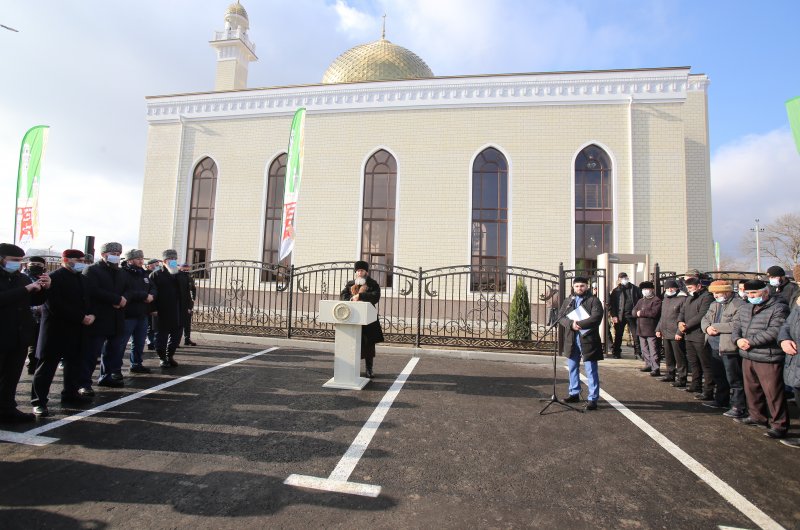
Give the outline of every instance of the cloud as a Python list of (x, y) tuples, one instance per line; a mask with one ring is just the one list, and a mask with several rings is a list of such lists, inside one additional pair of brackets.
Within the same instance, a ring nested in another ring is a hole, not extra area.
[(800, 160), (789, 128), (781, 128), (759, 135), (748, 135), (720, 147), (714, 152), (711, 161), (711, 181), (713, 204), (713, 218), (714, 236), (720, 243), (724, 254), (738, 256), (741, 239), (749, 234), (749, 228), (754, 227), (757, 217), (763, 226), (784, 213), (797, 213), (800, 208), (797, 201), (800, 196)]
[(333, 8), (339, 20), (338, 26), (338, 30), (347, 34), (351, 37), (361, 37), (370, 33), (374, 35), (379, 26), (376, 18), (366, 13), (348, 5), (344, 0), (337, 0)]

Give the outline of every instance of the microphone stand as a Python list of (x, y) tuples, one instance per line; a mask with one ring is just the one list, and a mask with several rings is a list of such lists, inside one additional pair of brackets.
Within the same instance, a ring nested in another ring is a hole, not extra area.
[[(583, 409), (573, 406), (557, 397), (557, 372), (556, 359), (558, 355), (559, 343), (556, 337), (552, 359), (553, 371), (553, 388), (551, 397), (548, 399), (540, 399), (541, 402), (547, 402), (538, 415), (544, 415), (548, 408), (555, 403), (577, 412), (584, 413)], [(561, 319), (567, 315), (570, 310), (572, 304), (565, 304), (565, 307), (557, 316), (554, 323), (548, 328), (532, 348), (535, 349), (544, 339), (547, 334), (559, 325)], [(574, 294), (570, 299), (574, 302)]]

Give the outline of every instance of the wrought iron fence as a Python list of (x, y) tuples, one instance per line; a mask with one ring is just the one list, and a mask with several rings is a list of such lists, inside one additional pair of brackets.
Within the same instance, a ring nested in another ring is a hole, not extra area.
[[(700, 278), (703, 285), (708, 286), (712, 281), (719, 280), (728, 280), (733, 284), (734, 292), (737, 288), (736, 283), (742, 280), (760, 279), (766, 281), (767, 277), (766, 273), (749, 271), (709, 271), (700, 273)], [(663, 284), (668, 280), (673, 280), (677, 281), (681, 289), (685, 289), (683, 282), (683, 275), (672, 271), (662, 271), (656, 262), (652, 276), (657, 295), (662, 296), (664, 289)]]
[[(392, 277), (391, 288), (383, 288), (378, 308), (379, 317), (387, 342), (423, 345), (529, 350), (542, 338), (537, 350), (551, 351), (557, 338), (556, 330), (548, 330), (549, 320), (559, 301), (560, 283), (565, 275), (517, 267), (456, 266), (426, 270), (376, 264), (371, 267), (371, 275), (378, 279)], [(298, 267), (289, 267), (252, 261), (216, 261), (195, 265), (190, 271), (196, 280), (197, 291), (192, 329), (219, 333), (333, 340), (334, 326), (318, 321), (318, 307), (321, 300), (338, 299), (347, 282), (353, 277), (352, 262), (331, 262)], [(530, 333), (510, 337), (508, 324), (512, 299), (516, 288), (527, 290), (530, 304)], [(504, 278), (503, 282), (475, 284), (474, 278), (482, 276)], [(502, 291), (496, 285), (506, 285)]]

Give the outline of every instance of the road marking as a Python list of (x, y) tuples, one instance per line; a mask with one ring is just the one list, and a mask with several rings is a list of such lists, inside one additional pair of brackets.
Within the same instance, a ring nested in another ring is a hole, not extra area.
[(38, 435), (82, 419), (87, 418), (118, 406), (181, 383), (207, 374), (260, 356), (278, 349), (278, 347), (273, 347), (218, 365), (172, 380), (87, 410), (62, 419), (22, 433), (12, 433), (0, 432), (7, 434), (18, 434), (18, 437), (4, 437), (0, 433), (0, 440), (31, 445), (45, 445), (55, 442), (57, 438), (42, 437)]
[[(713, 489), (732, 505), (762, 529), (779, 530), (785, 530), (782, 526), (722, 480), (636, 414), (605, 391), (601, 389), (600, 396), (674, 457)], [(581, 380), (588, 385), (588, 379), (581, 373)]]
[(57, 438), (52, 438), (40, 436), (31, 436), (26, 433), (20, 433), (8, 431), (0, 431), (0, 441), (16, 443), (37, 446), (44, 446), (57, 441)]
[(348, 480), (378, 429), (404, 384), (419, 361), (419, 357), (412, 357), (377, 406), (329, 477), (325, 478), (294, 474), (290, 475), (283, 483), (287, 485), (313, 489), (371, 497), (376, 497), (380, 494), (381, 486), (350, 482)]

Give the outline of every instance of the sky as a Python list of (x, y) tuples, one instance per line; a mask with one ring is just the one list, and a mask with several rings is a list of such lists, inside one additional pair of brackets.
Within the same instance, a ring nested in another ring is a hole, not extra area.
[[(259, 61), (250, 65), (249, 87), (318, 83), (328, 65), (347, 48), (380, 38), (381, 16), (387, 13), (386, 38), (421, 55), (436, 75), (446, 75), (687, 66), (710, 77), (709, 108), (714, 238), (720, 242), (724, 256), (739, 257), (741, 240), (758, 217), (764, 225), (781, 214), (795, 212), (800, 188), (800, 158), (791, 137), (784, 101), (800, 94), (800, 70), (796, 63), (796, 2), (633, 0), (244, 0)], [(137, 246), (146, 145), (145, 96), (213, 90), (216, 57), (208, 44), (213, 31), (222, 29), (227, 0), (138, 0), (134, 2), (86, 0), (0, 0), (0, 23), (20, 31), (0, 30), (0, 212), (7, 212), (0, 222), (0, 241), (12, 241), (15, 185), (21, 137), (28, 128), (40, 124), (50, 125), (49, 143), (42, 171), (41, 234), (34, 247), (57, 250), (68, 247), (73, 233), (76, 247), (82, 248), (85, 235), (95, 235), (98, 242), (117, 240), (127, 249)], [(171, 221), (170, 211), (148, 223)]]

